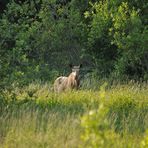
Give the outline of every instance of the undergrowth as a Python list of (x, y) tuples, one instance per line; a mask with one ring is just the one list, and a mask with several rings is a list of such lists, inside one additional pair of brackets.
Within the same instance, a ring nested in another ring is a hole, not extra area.
[(82, 90), (57, 94), (53, 93), (49, 84), (45, 84), (35, 83), (23, 88), (15, 87), (10, 90), (5, 90), (0, 96), (0, 147), (22, 148), (31, 147), (56, 147), (60, 148), (71, 147), (135, 147), (146, 147), (147, 143), (147, 136), (146, 131), (148, 128), (148, 85), (145, 83), (130, 83), (123, 85), (119, 84), (110, 86), (103, 85), (99, 90)]

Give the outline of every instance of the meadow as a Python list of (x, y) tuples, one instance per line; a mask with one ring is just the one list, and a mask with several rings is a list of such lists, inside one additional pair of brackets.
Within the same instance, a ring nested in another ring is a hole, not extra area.
[(47, 83), (41, 83), (37, 82), (24, 87), (14, 87), (10, 90), (7, 89), (2, 92), (0, 96), (0, 147), (5, 148), (74, 148), (93, 147), (114, 148), (118, 147), (129, 148), (144, 148), (148, 147), (148, 132), (147, 134), (148, 126), (148, 83), (142, 83), (130, 82), (126, 84), (120, 84), (106, 85), (106, 83), (100, 87), (93, 89), (84, 89), (83, 87), (78, 91), (69, 92), (58, 94), (53, 93), (51, 89), (51, 85)]

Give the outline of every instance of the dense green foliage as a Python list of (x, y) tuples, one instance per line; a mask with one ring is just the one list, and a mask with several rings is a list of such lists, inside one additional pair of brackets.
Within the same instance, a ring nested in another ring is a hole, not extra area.
[(127, 148), (146, 148), (148, 144), (147, 130), (148, 128), (148, 84), (137, 84), (133, 83), (125, 85), (117, 85), (105, 90), (105, 86), (101, 87), (101, 91), (86, 91), (81, 90), (81, 91), (70, 92), (59, 94), (55, 94), (49, 91), (51, 86), (48, 84), (37, 83), (21, 88), (16, 87), (10, 92), (9, 90), (5, 90), (4, 94), (0, 96), (0, 146), (5, 148), (9, 147), (14, 148), (19, 147), (23, 148), (28, 147), (38, 148), (43, 147), (63, 148), (68, 147), (76, 148), (74, 147), (91, 148), (97, 147), (108, 148), (115, 148), (120, 147)]
[(71, 62), (77, 64), (82, 63), (84, 66), (84, 73), (88, 73), (88, 70), (94, 73), (99, 77), (115, 77), (121, 78), (125, 76), (132, 79), (134, 78), (148, 80), (148, 51), (147, 44), (148, 40), (147, 17), (148, 4), (146, 0), (141, 1), (137, 0), (131, 1), (127, 0), (123, 1), (117, 0), (102, 0), (98, 1), (88, 0), (89, 1), (81, 0), (65, 0), (61, 1), (55, 0), (35, 0), (31, 1), (27, 0), (20, 1), (12, 0), (8, 1), (2, 1), (0, 19), (0, 80), (1, 86), (16, 81), (23, 85), (29, 82), (37, 79), (44, 80), (51, 80), (60, 73), (60, 74), (64, 74), (69, 70), (67, 65)]

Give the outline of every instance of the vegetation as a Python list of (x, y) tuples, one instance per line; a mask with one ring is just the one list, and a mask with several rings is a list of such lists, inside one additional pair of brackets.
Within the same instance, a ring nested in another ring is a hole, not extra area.
[(0, 112), (0, 147), (50, 147), (116, 147), (146, 147), (147, 143), (147, 136), (146, 131), (148, 128), (148, 102), (147, 98), (148, 94), (148, 84), (143, 84), (133, 83), (129, 84), (112, 86), (113, 87), (105, 89), (105, 85), (102, 86), (100, 91), (88, 90), (83, 90), (59, 94), (55, 94), (49, 91), (50, 87), (48, 84), (35, 83), (21, 89), (16, 87), (10, 92), (5, 90), (4, 96), (1, 95)]
[(34, 1), (25, 0), (21, 1), (11, 0), (2, 1), (0, 19), (0, 79), (1, 87), (9, 86), (14, 81), (22, 85), (27, 84), (38, 79), (44, 81), (51, 81), (59, 74), (66, 74), (69, 70), (67, 64), (72, 63), (77, 64), (82, 63), (83, 65), (84, 73), (90, 73), (91, 75), (95, 75), (100, 78), (107, 77), (122, 79), (126, 78), (139, 80), (140, 79), (147, 80), (148, 66), (147, 67), (148, 59), (148, 55), (147, 44), (148, 40), (147, 19), (147, 1), (133, 0), (135, 1), (124, 0), (126, 1), (114, 0), (109, 1), (107, 0), (92, 1), (67, 0), (60, 1), (56, 0), (32, 0)]
[[(1, 0), (0, 3), (0, 147), (8, 148), (22, 147), (101, 147), (105, 148), (109, 147), (125, 147), (144, 148), (148, 147), (148, 86), (147, 82), (148, 78), (148, 50), (147, 46), (148, 38), (148, 4), (146, 0), (79, 0)], [(80, 90), (58, 94), (53, 93), (53, 82), (58, 75), (67, 75), (70, 70), (68, 67), (69, 63), (76, 65), (82, 64)]]
[(146, 137), (142, 144), (139, 142), (141, 142), (142, 134), (147, 129), (148, 123), (147, 121), (148, 119), (147, 115), (148, 111), (148, 106), (147, 97), (143, 97), (145, 96), (145, 89), (140, 89), (140, 91), (135, 87), (133, 85), (131, 89), (129, 86), (121, 86), (110, 90), (105, 93), (104, 90), (100, 92), (99, 104), (99, 108), (94, 110), (92, 110), (87, 114), (82, 117), (82, 125), (84, 128), (84, 132), (82, 136), (83, 140), (86, 144), (86, 147), (91, 147), (95, 148), (101, 147), (105, 148), (118, 147), (128, 148), (135, 147), (143, 147), (147, 145), (146, 142)]

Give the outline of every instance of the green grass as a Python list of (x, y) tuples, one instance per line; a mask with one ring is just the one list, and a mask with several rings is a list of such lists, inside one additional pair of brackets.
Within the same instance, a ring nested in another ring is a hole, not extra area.
[[(114, 133), (113, 136), (118, 137), (114, 139), (115, 147), (122, 145), (125, 147), (135, 147), (139, 148), (144, 137), (145, 133), (148, 128), (148, 84), (140, 83), (130, 83), (123, 85), (114, 85), (106, 89), (106, 92), (102, 87), (101, 91), (97, 90), (82, 90), (74, 92), (70, 92), (59, 94), (55, 94), (52, 92), (49, 84), (45, 84), (35, 83), (23, 88), (19, 88), (15, 87), (11, 91), (5, 90), (1, 96), (0, 101), (0, 147), (9, 148), (25, 148), (27, 147), (32, 148), (43, 147), (62, 148), (89, 147), (87, 146), (93, 147), (90, 145), (82, 137), (86, 136), (90, 137), (90, 134), (85, 135), (86, 127), (81, 126), (81, 122), (84, 117), (88, 115), (91, 110), (96, 110), (102, 102), (103, 97), (103, 104), (108, 110), (107, 114), (105, 114), (103, 118), (108, 119), (109, 129), (104, 131), (106, 133), (112, 129)], [(100, 124), (99, 121), (102, 117), (98, 114), (97, 118), (93, 119), (89, 118), (89, 119), (86, 125), (91, 125), (94, 120), (96, 125), (99, 123), (102, 127), (103, 122)], [(107, 136), (106, 142), (111, 139)]]

